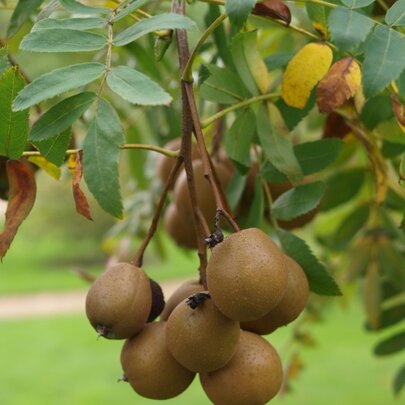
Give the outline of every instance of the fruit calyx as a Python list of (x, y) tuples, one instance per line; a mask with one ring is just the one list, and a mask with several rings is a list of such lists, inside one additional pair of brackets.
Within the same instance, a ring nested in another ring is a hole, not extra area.
[(190, 308), (194, 310), (198, 307), (206, 300), (211, 298), (211, 295), (208, 293), (204, 292), (200, 292), (192, 295), (187, 299), (186, 303)]

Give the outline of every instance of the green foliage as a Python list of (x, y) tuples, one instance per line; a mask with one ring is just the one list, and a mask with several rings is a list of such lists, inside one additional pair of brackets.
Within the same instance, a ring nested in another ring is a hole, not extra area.
[(39, 141), (48, 140), (56, 136), (68, 128), (88, 109), (95, 99), (96, 94), (91, 92), (83, 92), (63, 100), (55, 105), (43, 114), (35, 123), (32, 128), (30, 135), (30, 139), (33, 141)]
[(82, 30), (86, 30), (105, 27), (107, 24), (107, 19), (98, 17), (94, 17), (90, 18), (72, 18), (60, 19), (48, 18), (40, 20), (33, 26), (32, 31), (36, 31), (46, 29), (65, 29)]
[(286, 254), (287, 254), (296, 260), (304, 270), (308, 279), (310, 290), (318, 294), (336, 296), (341, 295), (340, 289), (326, 269), (318, 260), (314, 255), (304, 240), (293, 234), (285, 231), (279, 230), (278, 233), (282, 247)]
[(374, 2), (376, 0), (342, 0), (342, 3), (348, 7), (355, 9), (360, 8), (366, 7), (367, 6)]
[(0, 155), (6, 156), (12, 159), (18, 159), (21, 155), (25, 148), (26, 142), (28, 135), (28, 110), (12, 112), (12, 101), (18, 93), (25, 85), (24, 80), (18, 70), (13, 67), (9, 67), (0, 78)]
[(382, 341), (375, 347), (374, 352), (377, 356), (381, 356), (390, 355), (402, 350), (405, 349), (405, 332), (401, 332), (390, 337)]
[(118, 115), (110, 104), (105, 99), (100, 99), (98, 104), (96, 113), (91, 123), (83, 145), (83, 157), (85, 180), (90, 190), (102, 208), (115, 217), (121, 217), (123, 208), (121, 202), (118, 164), (120, 152), (120, 145), (124, 139), (123, 132)]
[(43, 101), (92, 82), (102, 75), (104, 69), (104, 65), (92, 62), (73, 65), (54, 70), (41, 76), (30, 83), (18, 94), (13, 103), (13, 111), (19, 111), (28, 108)]
[(90, 7), (83, 4), (77, 1), (73, 0), (59, 0), (60, 4), (63, 6), (66, 11), (77, 14), (90, 15), (105, 14), (111, 11), (107, 8), (94, 7)]
[(388, 25), (393, 26), (404, 26), (405, 24), (405, 0), (397, 0), (391, 7), (387, 12), (385, 16), (385, 20)]
[(226, 0), (225, 4), (227, 13), (229, 17), (231, 22), (235, 27), (238, 31), (244, 25), (252, 9), (256, 2), (256, 0)]
[(290, 220), (306, 213), (317, 207), (324, 193), (325, 189), (324, 183), (318, 181), (316, 182), (300, 185), (286, 192), (276, 199), (272, 207), (272, 213), (276, 219), (286, 220)]
[(11, 37), (17, 33), (22, 26), (28, 19), (33, 12), (42, 4), (44, 0), (19, 0), (17, 5), (11, 17), (9, 25), (7, 31), (7, 37)]
[(65, 162), (66, 152), (69, 146), (71, 139), (71, 128), (69, 127), (58, 134), (48, 139), (39, 141), (33, 141), (34, 146), (40, 151), (42, 156), (48, 161), (54, 164), (59, 167)]

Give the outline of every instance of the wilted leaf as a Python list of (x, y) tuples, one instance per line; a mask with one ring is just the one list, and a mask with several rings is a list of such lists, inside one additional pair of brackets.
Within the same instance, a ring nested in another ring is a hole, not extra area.
[(16, 112), (12, 112), (12, 102), (19, 91), (24, 88), (25, 82), (18, 69), (14, 67), (10, 67), (0, 78), (0, 154), (8, 157), (12, 159), (16, 159), (20, 157), (25, 148), (28, 135), (28, 110)]
[(271, 0), (267, 1), (257, 2), (252, 11), (252, 14), (269, 17), (271, 18), (278, 19), (284, 21), (288, 26), (291, 21), (291, 13), (288, 7), (283, 1), (279, 0)]
[(362, 66), (363, 82), (362, 81), (365, 97), (372, 97), (389, 85), (391, 81), (397, 79), (405, 67), (405, 36), (399, 32), (384, 25), (378, 25), (371, 34), (367, 42), (365, 49), (365, 58)]
[(282, 96), (287, 105), (298, 108), (304, 108), (310, 96), (311, 91), (326, 74), (331, 64), (333, 55), (332, 51), (327, 45), (319, 43), (311, 43), (304, 46), (293, 58), (289, 63), (283, 77), (282, 84)]
[(314, 255), (304, 240), (293, 234), (279, 229), (278, 232), (282, 247), (285, 253), (293, 258), (298, 262), (305, 272), (309, 282), (310, 290), (318, 294), (322, 295), (337, 296), (342, 295), (339, 288), (333, 278), (322, 264), (318, 260)]
[(405, 126), (404, 106), (403, 105), (395, 94), (391, 94), (391, 98), (392, 106), (395, 116), (398, 122), (401, 126)]
[(74, 165), (72, 177), (72, 181), (73, 195), (77, 212), (81, 215), (90, 220), (93, 220), (91, 214), (90, 208), (86, 196), (80, 187), (80, 183), (83, 173), (82, 169), (81, 154), (77, 153), (74, 157)]
[(372, 329), (378, 329), (380, 323), (381, 303), (380, 275), (378, 265), (376, 262), (372, 262), (369, 266), (367, 270), (366, 276), (364, 282), (364, 300), (365, 310), (369, 324), (371, 325)]
[(57, 166), (42, 156), (29, 156), (28, 161), (34, 164), (40, 168), (45, 172), (52, 177), (57, 180), (59, 180), (61, 175), (61, 169)]
[(317, 88), (317, 102), (320, 112), (324, 112), (328, 113), (335, 109), (340, 107), (350, 98), (354, 96), (361, 84), (361, 72), (358, 63), (351, 57), (346, 57), (333, 64), (326, 76), (321, 80)]
[(347, 125), (345, 119), (339, 114), (335, 112), (331, 112), (327, 117), (324, 125), (323, 132), (323, 138), (338, 138), (342, 139), (346, 136), (351, 132), (351, 128)]
[(3, 258), (14, 238), (19, 227), (30, 212), (34, 203), (36, 195), (36, 184), (32, 168), (26, 162), (9, 160), (6, 165), (9, 184), (9, 197), (4, 228), (3, 232), (0, 235), (0, 257)]

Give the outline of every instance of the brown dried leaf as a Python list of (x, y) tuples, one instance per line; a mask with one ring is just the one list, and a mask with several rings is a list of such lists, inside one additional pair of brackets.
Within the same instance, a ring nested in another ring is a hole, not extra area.
[(339, 114), (335, 112), (331, 112), (327, 117), (324, 125), (323, 132), (323, 138), (329, 138), (336, 137), (342, 139), (346, 137), (351, 131), (351, 128), (347, 125), (344, 117)]
[(265, 1), (257, 3), (253, 9), (252, 14), (269, 17), (275, 19), (284, 21), (288, 26), (291, 21), (291, 13), (288, 7), (283, 1), (279, 0), (268, 0), (270, 1)]
[(393, 111), (398, 122), (401, 126), (405, 126), (404, 106), (395, 94), (391, 94), (391, 99)]
[[(90, 208), (86, 196), (80, 187), (80, 182), (82, 177), (83, 171), (82, 172), (81, 154), (77, 153), (75, 156), (74, 167), (72, 177), (72, 181), (73, 195), (76, 207), (76, 211), (81, 215), (90, 220), (93, 220), (91, 214)], [(69, 163), (72, 163), (70, 159)]]
[(351, 57), (346, 57), (333, 64), (326, 76), (320, 81), (317, 90), (317, 104), (320, 111), (328, 113), (337, 108), (341, 107), (347, 100), (355, 95), (361, 84), (361, 73), (360, 68), (356, 61)]
[(3, 232), (0, 235), (0, 259), (4, 257), (12, 242), (20, 225), (29, 214), (35, 201), (36, 193), (36, 184), (33, 170), (29, 164), (25, 162), (16, 160), (9, 160), (6, 164), (7, 173), (9, 185), (9, 193), (8, 204), (5, 216), (6, 218)]

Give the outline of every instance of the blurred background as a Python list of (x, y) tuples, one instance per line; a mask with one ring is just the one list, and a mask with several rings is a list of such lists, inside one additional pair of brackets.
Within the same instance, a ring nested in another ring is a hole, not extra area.
[[(84, 310), (84, 301), (90, 278), (103, 270), (109, 255), (118, 253), (122, 257), (128, 257), (136, 251), (139, 241), (136, 237), (122, 237), (123, 234), (141, 234), (150, 217), (150, 210), (158, 195), (160, 185), (153, 185), (150, 193), (144, 190), (153, 175), (155, 156), (137, 150), (123, 162), (122, 182), (125, 186), (127, 216), (125, 222), (116, 224), (90, 199), (94, 222), (90, 222), (76, 214), (71, 193), (71, 180), (67, 168), (63, 168), (58, 182), (43, 171), (37, 175), (38, 187), (37, 198), (33, 210), (21, 227), (0, 268), (0, 405), (64, 405), (151, 404), (159, 402), (144, 399), (136, 395), (127, 383), (117, 381), (122, 374), (119, 359), (122, 342), (99, 339), (87, 320)], [(344, 297), (314, 300), (315, 311), (287, 327), (273, 333), (268, 338), (282, 356), (289, 383), (272, 404), (302, 405), (387, 405), (400, 403), (400, 399), (394, 399), (391, 386), (394, 371), (404, 362), (404, 355), (374, 357), (372, 347), (388, 333), (383, 332), (376, 335), (364, 330), (365, 318), (359, 292), (361, 285), (346, 286)], [(144, 267), (150, 277), (161, 283), (167, 296), (182, 280), (195, 278), (198, 264), (196, 254), (178, 248), (162, 230), (147, 252)], [(31, 27), (29, 23), (7, 45), (21, 66), (29, 67), (30, 78), (34, 78), (52, 68), (84, 60), (82, 55), (47, 55), (45, 64), (41, 57), (18, 53), (18, 43)], [(138, 110), (132, 113), (132, 123), (129, 127), (128, 137), (142, 135), (140, 140), (164, 144), (180, 124), (168, 117), (168, 125), (158, 131), (143, 120)], [(199, 385), (198, 376), (192, 386), (182, 395), (166, 402), (170, 404), (207, 404), (208, 400)], [(0, 39), (4, 36), (12, 10), (0, 9)], [(147, 162), (146, 174), (139, 171), (142, 162)], [(322, 221), (333, 229), (333, 217)], [(138, 186), (136, 197), (132, 198), (134, 187), (133, 176)], [(120, 112), (127, 115), (129, 106), (123, 105)], [(140, 214), (132, 214), (139, 206), (143, 207)], [(145, 175), (149, 178), (142, 188), (142, 180)], [(2, 222), (5, 204), (1, 204)], [(275, 31), (279, 39), (282, 33)]]

